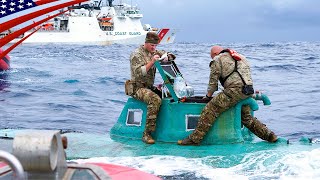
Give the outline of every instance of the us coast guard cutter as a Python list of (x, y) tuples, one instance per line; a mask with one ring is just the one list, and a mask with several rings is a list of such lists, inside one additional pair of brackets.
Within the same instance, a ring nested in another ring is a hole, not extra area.
[[(140, 44), (144, 43), (146, 34), (150, 31), (157, 33), (160, 38), (160, 44), (164, 44), (173, 43), (175, 39), (177, 30), (168, 28), (157, 28), (153, 27), (149, 24), (142, 25), (141, 20), (143, 16), (138, 7), (124, 3), (120, 0), (120, 3), (116, 5), (112, 4), (113, 0), (108, 0), (108, 6), (102, 5), (102, 0), (94, 0), (89, 3), (68, 7), (69, 11), (61, 15), (56, 17), (52, 20), (45, 23), (40, 26), (40, 30), (22, 42), (25, 43), (70, 43), (75, 44), (79, 43), (96, 44), (102, 45), (115, 43), (120, 44)], [(31, 33), (30, 31), (12, 41), (12, 42), (16, 42)], [(4, 33), (0, 34), (1, 36), (8, 35)]]

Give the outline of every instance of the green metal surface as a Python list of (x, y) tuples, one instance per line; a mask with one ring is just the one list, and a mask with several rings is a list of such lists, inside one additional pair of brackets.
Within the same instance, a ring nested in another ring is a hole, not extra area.
[[(175, 143), (180, 139), (187, 137), (191, 133), (193, 129), (187, 128), (188, 124), (187, 118), (191, 116), (199, 116), (206, 103), (193, 103), (171, 102), (171, 98), (163, 98), (159, 114), (157, 118), (157, 125), (156, 130), (153, 135), (156, 141), (170, 143)], [(219, 116), (209, 132), (206, 136), (202, 143), (203, 145), (220, 144), (241, 143), (247, 140), (252, 140), (252, 135), (246, 128), (241, 126), (241, 107), (244, 105), (249, 105), (252, 110), (257, 110), (258, 106), (255, 100), (251, 98), (247, 98), (223, 113)], [(122, 111), (116, 124), (112, 128), (110, 133), (112, 138), (117, 139), (121, 138), (134, 139), (141, 139), (145, 127), (146, 119), (146, 104), (133, 98), (129, 98)], [(142, 111), (142, 119), (140, 124), (129, 124), (128, 113), (133, 110)]]
[(155, 67), (159, 70), (158, 71), (162, 78), (164, 82), (164, 83), (172, 97), (175, 102), (178, 102), (179, 99), (174, 91), (172, 83), (171, 83), (174, 79), (174, 77), (165, 71), (164, 70), (161, 66), (161, 65), (157, 60), (155, 63)]

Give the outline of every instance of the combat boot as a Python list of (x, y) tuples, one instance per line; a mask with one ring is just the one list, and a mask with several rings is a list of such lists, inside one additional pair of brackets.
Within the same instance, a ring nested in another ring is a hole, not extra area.
[(277, 141), (278, 139), (276, 135), (272, 132), (269, 134), (269, 136), (267, 140), (269, 142), (273, 142), (273, 143)]
[(276, 142), (278, 138), (277, 137), (272, 131), (267, 128), (265, 124), (261, 123), (257, 118), (249, 116), (248, 120), (242, 120), (243, 125), (248, 128), (251, 132), (263, 140), (265, 140), (269, 142)]
[(144, 132), (143, 134), (142, 141), (146, 143), (147, 144), (154, 144), (155, 142), (155, 141), (152, 137), (150, 132)]
[(178, 140), (177, 144), (180, 145), (199, 145), (199, 143), (196, 143), (192, 141), (188, 136), (187, 138), (186, 138), (182, 140)]

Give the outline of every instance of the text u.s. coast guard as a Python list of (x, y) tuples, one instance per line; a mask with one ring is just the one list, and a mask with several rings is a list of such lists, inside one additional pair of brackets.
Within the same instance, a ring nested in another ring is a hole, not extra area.
[(106, 35), (116, 36), (121, 35), (141, 35), (141, 32), (106, 32)]

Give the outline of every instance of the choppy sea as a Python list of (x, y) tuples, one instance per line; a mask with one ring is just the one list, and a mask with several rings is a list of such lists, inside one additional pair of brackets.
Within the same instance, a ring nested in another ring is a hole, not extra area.
[[(69, 45), (46, 44), (42, 45), (20, 45), (10, 53), (11, 61), (11, 70), (4, 72), (0, 72), (0, 129), (60, 129), (64, 131), (100, 134), (108, 134), (111, 128), (116, 121), (128, 97), (124, 93), (124, 81), (130, 78), (129, 55), (138, 45), (114, 45), (106, 46), (84, 45)], [(274, 42), (276, 43), (220, 44), (220, 45), (234, 49), (247, 57), (251, 64), (254, 84), (255, 89), (267, 94), (272, 102), (272, 106), (261, 106), (259, 111), (255, 112), (256, 116), (279, 136), (289, 139), (297, 140), (303, 136), (319, 139), (320, 135), (320, 43), (302, 42)], [(94, 157), (83, 161), (100, 161), (130, 166), (156, 175), (164, 179), (223, 179), (227, 178), (244, 179), (320, 179), (320, 148), (314, 148), (310, 150), (303, 150), (281, 156), (272, 163), (268, 162), (272, 153), (268, 151), (251, 153), (241, 157), (238, 164), (225, 167), (217, 167), (214, 160), (222, 157), (189, 158), (176, 156), (106, 157)], [(187, 82), (193, 86), (196, 95), (205, 95), (208, 81), (210, 56), (209, 52), (212, 44), (184, 43), (176, 43), (168, 45), (159, 45), (157, 49), (163, 49), (172, 52), (177, 55), (176, 63)], [(161, 83), (158, 75), (156, 82)]]

